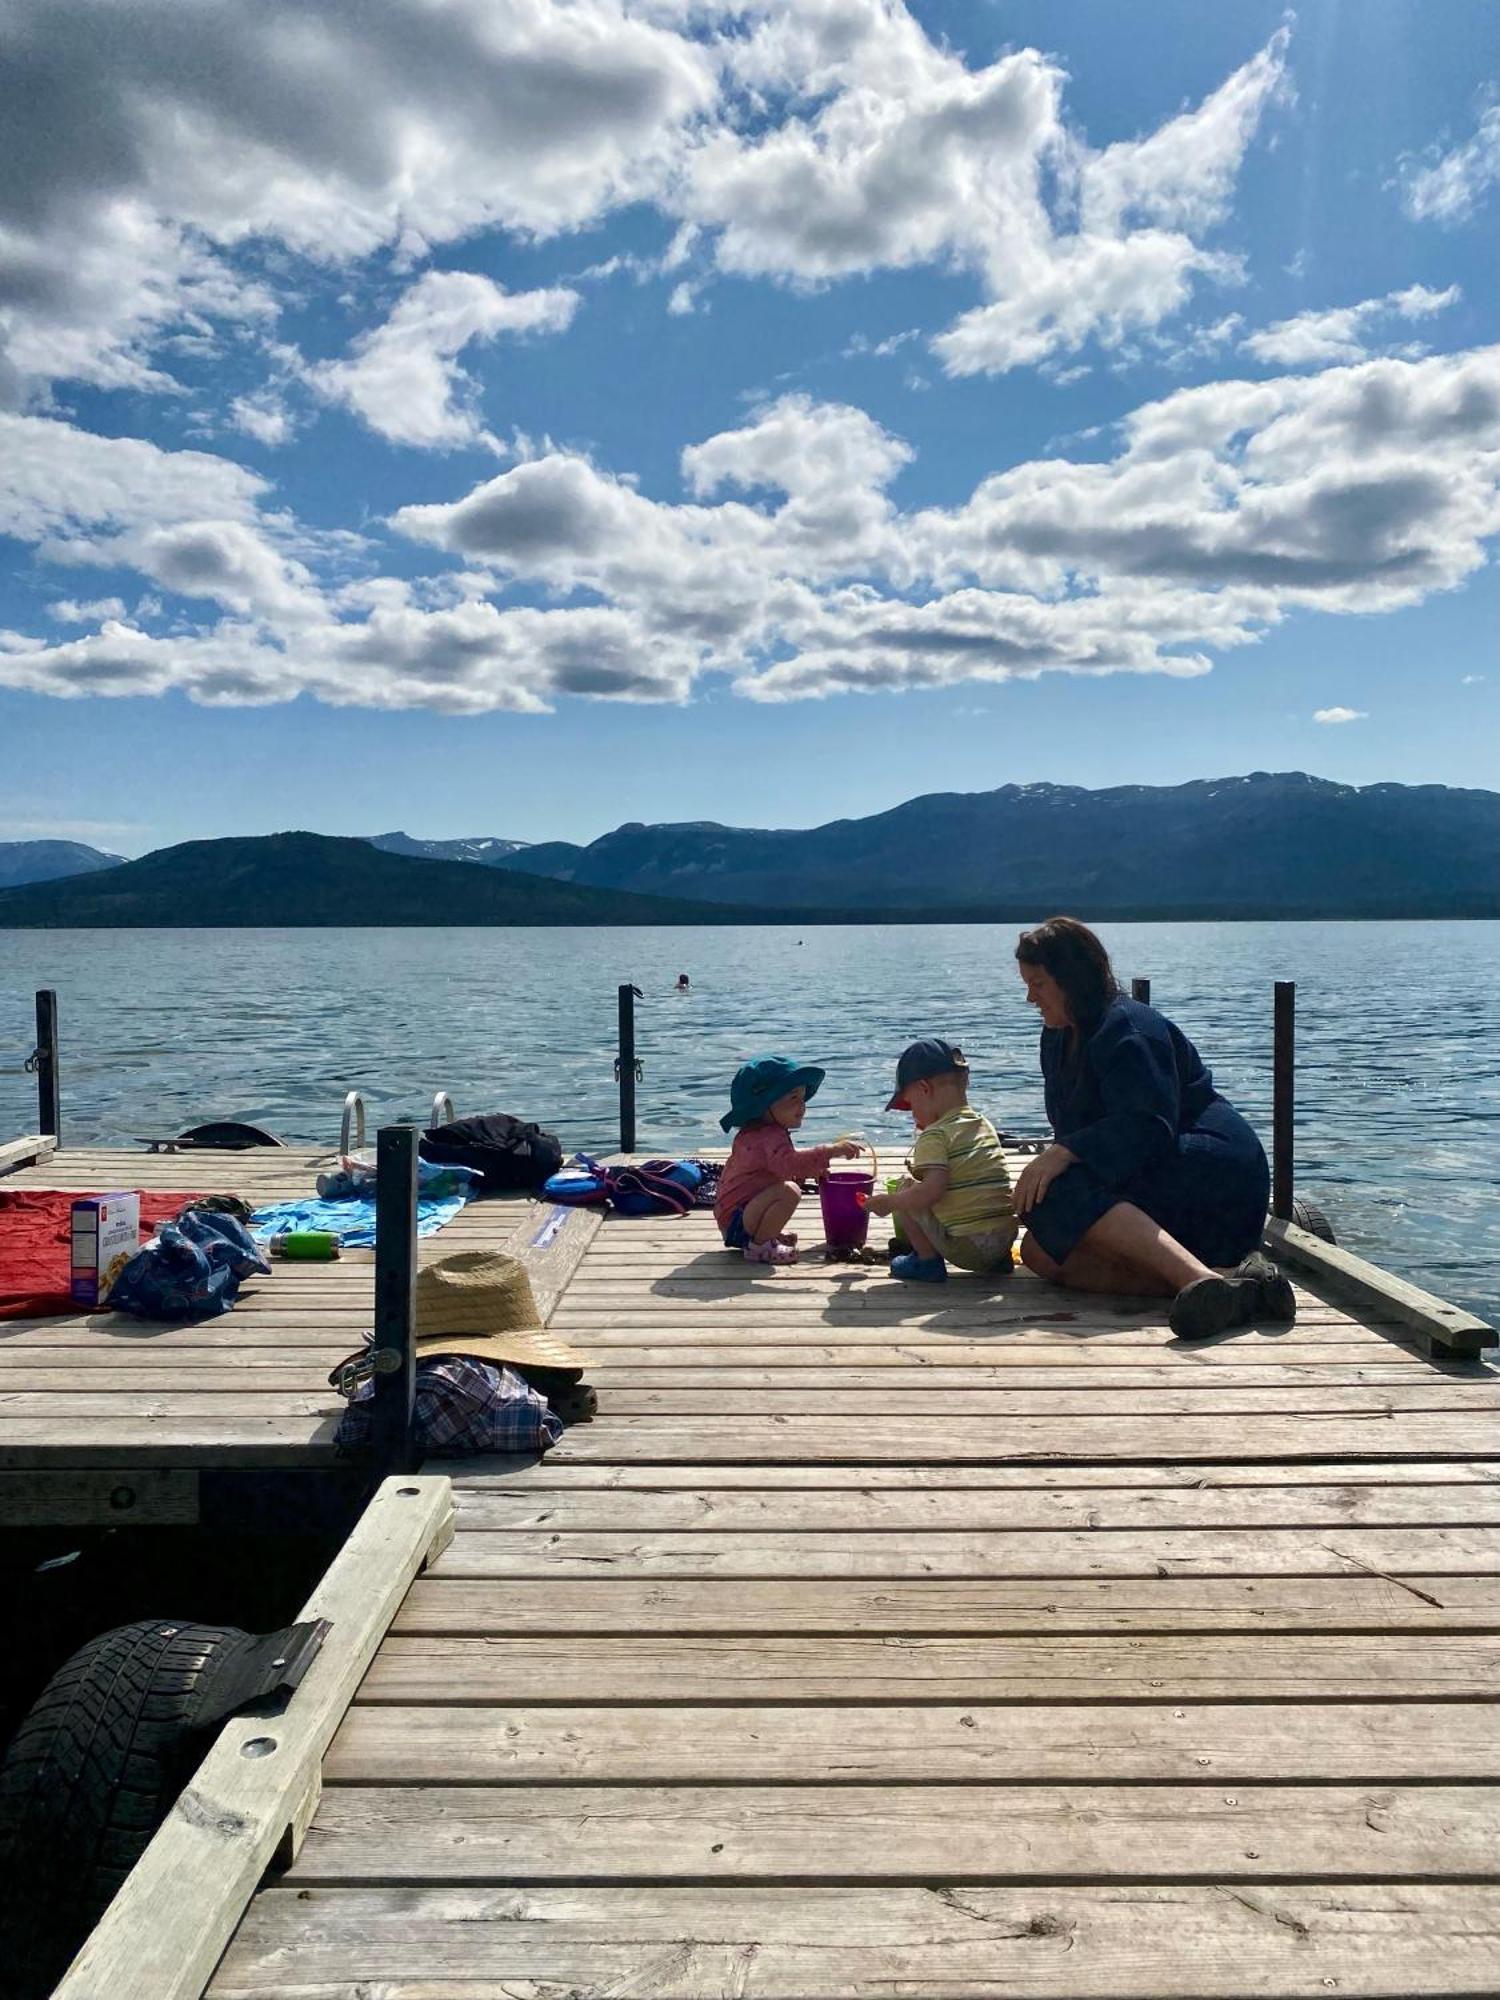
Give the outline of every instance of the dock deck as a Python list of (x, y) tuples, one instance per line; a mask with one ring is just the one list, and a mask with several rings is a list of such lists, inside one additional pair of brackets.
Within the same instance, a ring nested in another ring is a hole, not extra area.
[[(247, 1281), (233, 1310), (214, 1320), (173, 1326), (107, 1312), (0, 1321), (0, 1522), (83, 1522), (95, 1517), (102, 1493), (120, 1523), (115, 1473), (129, 1473), (131, 1525), (193, 1522), (203, 1478), (220, 1474), (327, 1471), (336, 1464), (332, 1438), (344, 1403), (326, 1380), (332, 1367), (360, 1346), (371, 1323), (373, 1252), (354, 1251), (329, 1264), (277, 1263), (271, 1276)], [(0, 1187), (80, 1193), (125, 1189), (236, 1193), (253, 1206), (312, 1195), (317, 1174), (332, 1162), (328, 1149), (290, 1148), (229, 1152), (63, 1149), (6, 1174)], [(441, 1232), (418, 1245), (423, 1260), (465, 1249), (521, 1247), (538, 1211), (523, 1199), (470, 1204)], [(591, 1230), (595, 1219), (579, 1215), (576, 1225)]]
[[(1302, 1291), (1298, 1325), (1179, 1347), (1155, 1306), (1062, 1295), (1027, 1276), (917, 1291), (872, 1270), (817, 1263), (757, 1273), (723, 1254), (706, 1214), (678, 1222), (608, 1221), (589, 1246), (550, 1323), (587, 1353), (602, 1409), (538, 1464), (452, 1463), (456, 1538), (408, 1593), (327, 1753), (321, 1802), (296, 1860), (254, 1896), (207, 1989), (218, 2000), (544, 2000), (544, 1996), (1020, 1996), (1168, 2000), (1173, 1996), (1494, 1995), (1500, 1986), (1500, 1378), (1484, 1362), (1431, 1363), (1399, 1320)], [(309, 1295), (309, 1319), (277, 1328), (311, 1362), (342, 1343)]]

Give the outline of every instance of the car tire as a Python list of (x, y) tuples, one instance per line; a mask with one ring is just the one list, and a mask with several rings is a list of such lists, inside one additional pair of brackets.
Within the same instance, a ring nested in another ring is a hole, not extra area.
[(145, 1620), (109, 1630), (85, 1644), (58, 1670), (20, 1724), (0, 1769), (0, 1963), (9, 1967), (13, 2000), (45, 2000), (168, 1814), (212, 1734), (191, 1726), (191, 1704), (202, 1679), (225, 1648), (243, 1643), (244, 1635), (233, 1628), (170, 1620)]

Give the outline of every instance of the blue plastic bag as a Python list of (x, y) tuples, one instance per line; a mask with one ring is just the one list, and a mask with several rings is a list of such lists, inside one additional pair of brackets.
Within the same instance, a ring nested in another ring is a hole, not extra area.
[(218, 1211), (189, 1207), (178, 1216), (176, 1225), (188, 1239), (204, 1250), (215, 1263), (227, 1262), (237, 1279), (271, 1274), (272, 1266), (243, 1223), (233, 1216)]
[(162, 1224), (154, 1238), (130, 1260), (114, 1283), (108, 1299), (111, 1308), (145, 1318), (171, 1320), (215, 1316), (232, 1309), (242, 1279), (253, 1274), (269, 1274), (271, 1266), (237, 1219), (214, 1211), (187, 1208), (174, 1223)]

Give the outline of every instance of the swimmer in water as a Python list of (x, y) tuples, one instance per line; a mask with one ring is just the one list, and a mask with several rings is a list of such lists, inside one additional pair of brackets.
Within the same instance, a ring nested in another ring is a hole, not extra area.
[(676, 990), (680, 992), (686, 992), (690, 990), (690, 982), (689, 975), (685, 972), (679, 974), (676, 983)]

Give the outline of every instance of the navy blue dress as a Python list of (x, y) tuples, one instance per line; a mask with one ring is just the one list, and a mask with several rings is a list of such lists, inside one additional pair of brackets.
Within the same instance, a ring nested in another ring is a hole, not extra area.
[(1056, 1139), (1077, 1156), (1026, 1218), (1026, 1225), (1049, 1256), (1061, 1264), (1090, 1227), (1114, 1205), (1128, 1201), (1160, 1223), (1183, 1247), (1211, 1266), (1232, 1266), (1259, 1245), (1269, 1197), (1269, 1172), (1263, 1148), (1249, 1124), (1214, 1089), (1211, 1075), (1186, 1037), (1155, 1009), (1120, 995), (1070, 1061), (1067, 1030), (1044, 1029), (1040, 1040), (1047, 1115)]

